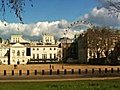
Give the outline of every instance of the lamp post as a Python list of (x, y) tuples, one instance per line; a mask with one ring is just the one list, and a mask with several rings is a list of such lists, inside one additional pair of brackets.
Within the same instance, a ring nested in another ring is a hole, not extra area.
[(62, 69), (64, 69), (63, 62), (64, 61), (68, 60), (67, 59), (67, 31), (69, 30), (65, 30), (64, 35), (65, 36), (63, 40), (64, 40), (63, 45), (63, 54), (64, 56), (62, 60)]
[(67, 61), (67, 31), (69, 30), (65, 30), (65, 61)]

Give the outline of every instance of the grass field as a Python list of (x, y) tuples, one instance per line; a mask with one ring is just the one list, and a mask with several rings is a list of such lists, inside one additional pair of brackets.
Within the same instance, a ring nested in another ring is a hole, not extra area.
[(94, 81), (95, 80), (86, 81), (82, 80), (84, 81), (62, 81), (56, 82), (58, 81), (52, 82), (54, 81), (50, 82), (7, 82), (9, 83), (5, 82), (0, 83), (0, 90), (120, 90), (120, 80), (100, 80), (96, 81), (98, 80)]

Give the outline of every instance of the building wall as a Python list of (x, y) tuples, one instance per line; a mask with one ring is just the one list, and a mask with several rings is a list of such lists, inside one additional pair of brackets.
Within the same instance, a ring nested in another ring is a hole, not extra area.
[(43, 43), (45, 44), (46, 43), (55, 44), (55, 41), (54, 36), (46, 34), (44, 34), (43, 37)]
[(46, 60), (49, 61), (55, 59), (53, 60), (58, 59), (57, 55), (58, 57), (58, 48), (56, 44), (55, 46), (49, 45), (50, 46), (46, 45), (48, 46), (44, 45), (40, 45), (42, 46), (31, 46), (31, 59), (34, 59), (32, 60), (37, 59), (40, 61)]
[(28, 62), (29, 58), (30, 57), (26, 56), (26, 47), (23, 45), (17, 43), (17, 44), (12, 45), (10, 48), (10, 64), (26, 64)]
[(9, 49), (9, 47), (0, 47), (0, 63), (3, 64), (8, 64), (8, 58), (7, 53)]
[[(57, 43), (55, 43), (55, 41), (54, 36), (50, 35), (43, 35), (43, 41), (39, 42), (40, 41), (35, 42), (37, 41), (32, 41), (31, 43), (27, 41), (22, 38), (22, 35), (12, 35), (11, 38), (11, 40), (8, 46), (10, 47), (5, 47), (0, 46), (0, 60), (2, 64), (27, 64), (28, 61), (39, 61), (43, 62), (44, 61), (49, 62), (53, 61), (54, 62), (59, 62), (57, 61), (61, 60), (61, 48), (59, 48)], [(10, 55), (6, 55), (8, 52), (9, 54)], [(2, 45), (4, 46), (6, 44)], [(9, 52), (8, 51), (9, 49)]]
[(88, 59), (87, 52), (87, 37), (83, 35), (80, 35), (80, 36), (78, 40), (78, 62), (82, 64), (88, 63), (87, 62), (87, 57)]
[(25, 42), (30, 42), (25, 40), (24, 40), (22, 36), (23, 35), (11, 35), (11, 39), (10, 42), (12, 43)]

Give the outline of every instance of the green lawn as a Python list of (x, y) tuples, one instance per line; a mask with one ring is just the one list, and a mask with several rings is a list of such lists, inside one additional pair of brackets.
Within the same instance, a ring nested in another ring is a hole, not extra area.
[(3, 82), (5, 83), (0, 83), (0, 90), (120, 90), (120, 80), (101, 80), (99, 81), (67, 81), (51, 82), (17, 82), (11, 83), (9, 82), (10, 83)]

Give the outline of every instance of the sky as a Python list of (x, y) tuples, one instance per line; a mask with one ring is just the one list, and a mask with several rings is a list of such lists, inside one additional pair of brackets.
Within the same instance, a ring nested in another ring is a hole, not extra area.
[[(113, 15), (109, 16), (108, 13), (108, 9), (105, 7), (103, 5), (102, 7), (100, 2), (97, 1), (99, 0), (32, 0), (33, 7), (31, 7), (31, 2), (28, 1), (30, 0), (25, 0), (26, 2), (26, 4), (24, 8), (24, 12), (22, 13), (24, 24), (20, 24), (19, 21), (15, 16), (13, 12), (10, 13), (10, 10), (7, 9), (6, 14), (5, 16), (6, 20), (4, 23), (2, 20), (2, 15), (0, 15), (0, 37), (4, 38), (5, 39), (9, 39), (11, 34), (22, 34), (26, 39), (33, 40), (39, 40), (42, 35), (42, 34), (47, 33), (54, 35), (57, 39), (58, 38), (64, 37), (64, 33), (67, 27), (72, 23), (78, 20), (85, 20), (92, 23), (96, 25), (105, 26), (119, 27), (120, 25), (120, 15), (118, 15), (118, 18)], [(75, 34), (80, 33), (81, 33), (83, 30), (80, 25), (80, 30), (73, 28), (69, 30), (68, 29), (67, 35), (69, 38), (73, 38)], [(102, 4), (103, 3), (107, 0), (102, 0)], [(105, 4), (104, 4), (105, 6), (107, 5)]]
[[(25, 22), (29, 23), (30, 22), (45, 21), (53, 21), (63, 19), (70, 21), (74, 21), (76, 19), (81, 15), (83, 15), (88, 12), (94, 7), (95, 7), (97, 3), (96, 4), (96, 0), (35, 0), (34, 4), (33, 2), (34, 7), (32, 8), (31, 8), (28, 6), (25, 13), (26, 13), (25, 18), (24, 16)], [(31, 12), (32, 9), (32, 14)], [(29, 17), (28, 15), (29, 13)]]
[[(31, 0), (33, 1), (32, 4), (33, 2), (33, 7), (30, 6), (31, 2), (28, 1), (30, 0), (25, 0), (26, 2), (25, 8), (24, 9), (24, 13), (22, 15), (23, 17), (23, 21), (26, 23), (32, 23), (42, 21), (52, 21), (64, 19), (69, 21), (73, 21), (75, 20), (82, 15), (83, 15), (91, 10), (92, 10), (92, 8), (96, 6), (97, 2), (96, 0)], [(9, 9), (6, 14), (6, 17), (7, 21), (12, 22), (18, 22), (18, 19), (16, 19), (14, 14), (9, 12)]]

